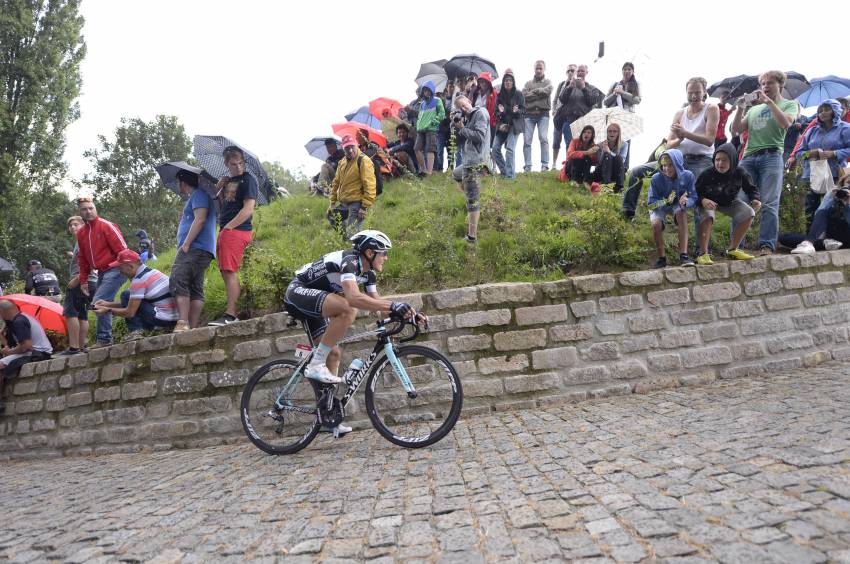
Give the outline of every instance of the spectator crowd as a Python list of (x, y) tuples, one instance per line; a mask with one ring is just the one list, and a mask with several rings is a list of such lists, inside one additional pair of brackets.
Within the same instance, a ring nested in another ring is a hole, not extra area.
[[(678, 238), (678, 265), (713, 264), (708, 245), (718, 212), (731, 218), (730, 244), (725, 254), (729, 260), (747, 260), (774, 252), (779, 244), (803, 254), (850, 245), (850, 195), (847, 166), (850, 149), (850, 115), (847, 99), (825, 99), (810, 120), (802, 116), (797, 101), (782, 96), (786, 75), (778, 70), (760, 74), (757, 89), (733, 101), (724, 93), (716, 104), (709, 101), (707, 80), (694, 76), (684, 84), (684, 104), (672, 112), (671, 126), (647, 161), (630, 168), (630, 137), (626, 135), (628, 115), (636, 113), (643, 98), (633, 63), (622, 64), (622, 75), (603, 91), (589, 82), (586, 64), (569, 64), (563, 81), (547, 79), (545, 62), (538, 59), (521, 89), (515, 71), (506, 69), (498, 86), (489, 72), (456, 77), (440, 89), (430, 80), (417, 89), (417, 98), (394, 113), (385, 110), (382, 116), (392, 126), (395, 139), (384, 148), (370, 138), (369, 128), (355, 126), (337, 139), (326, 139), (327, 158), (311, 181), (312, 193), (328, 197), (327, 219), (346, 236), (360, 229), (382, 191), (384, 182), (403, 175), (429, 176), (447, 169), (464, 194), (468, 223), (466, 242), (475, 244), (479, 235), (481, 176), (495, 174), (508, 181), (517, 178), (516, 145), (522, 135), (522, 172), (532, 171), (532, 145), (537, 137), (541, 171), (556, 170), (561, 180), (597, 193), (604, 189), (623, 194), (623, 218), (634, 219), (645, 181), (650, 180), (646, 202), (657, 252), (656, 269), (668, 266), (663, 233), (672, 218)], [(228, 172), (217, 183), (218, 202), (200, 185), (201, 177), (190, 169), (176, 172), (177, 188), (185, 200), (177, 231), (177, 253), (170, 276), (146, 264), (156, 258), (154, 243), (143, 229), (137, 232), (137, 251), (129, 248), (118, 225), (100, 216), (92, 198), (78, 198), (78, 214), (67, 219), (67, 227), (74, 244), (68, 263), (69, 281), (63, 295), (57, 275), (35, 259), (29, 261), (24, 292), (61, 302), (70, 344), (61, 356), (87, 351), (89, 311), (96, 313), (95, 347), (109, 346), (113, 340), (113, 315), (126, 318), (128, 340), (140, 338), (144, 331), (183, 331), (200, 326), (206, 271), (215, 258), (226, 289), (226, 311), (210, 325), (225, 325), (236, 321), (240, 289), (239, 273), (246, 248), (253, 239), (252, 217), (258, 197), (257, 179), (246, 171), (246, 155), (239, 147), (229, 145), (222, 154)], [(5, 323), (0, 361), (0, 386), (27, 361), (49, 358), (54, 353), (37, 318), (0, 297), (0, 315)], [(805, 203), (808, 232), (779, 234), (779, 210), (785, 170), (797, 168), (809, 189)], [(757, 246), (749, 252), (741, 247), (757, 213), (761, 213)], [(615, 116), (598, 129), (581, 121), (596, 111)], [(563, 145), (566, 159), (558, 162)]]

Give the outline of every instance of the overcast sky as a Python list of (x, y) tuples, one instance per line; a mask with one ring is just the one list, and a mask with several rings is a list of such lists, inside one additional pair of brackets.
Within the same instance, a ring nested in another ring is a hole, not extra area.
[[(545, 59), (548, 77), (556, 84), (563, 79), (568, 62), (589, 64), (588, 82), (605, 91), (619, 78), (623, 61), (633, 61), (644, 99), (638, 108), (645, 121), (645, 133), (634, 140), (632, 166), (638, 164), (667, 132), (672, 116), (685, 100), (685, 80), (694, 75), (704, 76), (709, 83), (740, 73), (754, 74), (773, 68), (798, 71), (810, 78), (830, 74), (847, 75), (846, 44), (840, 48), (842, 33), (829, 33), (800, 15), (793, 5), (740, 2), (685, 3), (675, 2), (469, 2), (460, 10), (445, 2), (338, 2), (329, 0), (304, 2), (191, 0), (84, 0), (82, 6), (88, 52), (82, 66), (81, 118), (68, 128), (66, 157), (72, 178), (78, 178), (90, 168), (82, 153), (97, 144), (97, 134), (111, 134), (123, 116), (151, 119), (158, 114), (176, 115), (189, 134), (227, 135), (268, 161), (279, 161), (287, 168), (313, 174), (321, 164), (307, 155), (302, 145), (313, 136), (332, 134), (330, 124), (343, 121), (345, 114), (381, 95), (407, 102), (413, 99), (419, 63), (473, 51), (494, 61), (500, 74), (512, 67), (520, 85), (531, 78), (535, 59)], [(606, 42), (606, 55), (594, 64), (599, 40)], [(522, 140), (517, 145), (517, 169), (522, 166)], [(534, 141), (534, 169), (539, 168), (538, 143)], [(809, 29), (817, 39), (806, 38)]]

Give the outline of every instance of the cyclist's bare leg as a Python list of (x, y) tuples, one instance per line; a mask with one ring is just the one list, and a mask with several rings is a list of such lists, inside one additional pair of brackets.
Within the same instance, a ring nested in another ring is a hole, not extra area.
[(322, 309), (322, 315), (330, 320), (328, 327), (319, 341), (332, 349), (328, 354), (326, 363), (331, 373), (337, 373), (341, 357), (340, 349), (336, 346), (354, 322), (357, 314), (357, 309), (350, 306), (345, 298), (335, 294), (328, 294), (325, 299)]

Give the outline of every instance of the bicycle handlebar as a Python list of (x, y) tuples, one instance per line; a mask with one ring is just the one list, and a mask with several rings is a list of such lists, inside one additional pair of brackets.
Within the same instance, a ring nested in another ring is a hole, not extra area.
[(386, 335), (389, 336), (397, 335), (403, 331), (406, 325), (410, 325), (414, 327), (414, 333), (410, 336), (399, 340), (399, 342), (405, 342), (410, 341), (420, 336), (421, 330), (417, 319), (412, 321), (404, 319), (401, 320), (393, 317), (389, 317), (377, 322), (378, 327), (385, 327), (390, 324), (395, 324), (395, 327), (386, 329)]

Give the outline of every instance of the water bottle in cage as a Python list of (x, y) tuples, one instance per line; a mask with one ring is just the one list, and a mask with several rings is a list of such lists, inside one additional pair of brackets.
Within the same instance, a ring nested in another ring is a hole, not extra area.
[(345, 383), (350, 385), (355, 376), (360, 370), (363, 367), (364, 363), (360, 358), (353, 359), (348, 368), (343, 375), (343, 379)]

